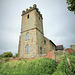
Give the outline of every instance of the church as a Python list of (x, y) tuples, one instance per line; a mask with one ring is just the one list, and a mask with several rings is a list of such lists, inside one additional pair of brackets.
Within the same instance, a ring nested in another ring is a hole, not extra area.
[[(55, 49), (56, 45), (50, 40), (44, 36), (43, 25), (43, 19), (42, 15), (36, 5), (35, 3), (32, 8), (31, 6), (29, 9), (27, 9), (22, 11), (22, 15), (20, 16), (22, 16), (21, 29), (20, 35), (19, 38), (19, 43), (18, 50), (19, 58), (30, 58), (43, 57), (47, 55), (51, 57), (54, 58), (55, 53)], [(52, 56), (53, 54), (53, 57)]]

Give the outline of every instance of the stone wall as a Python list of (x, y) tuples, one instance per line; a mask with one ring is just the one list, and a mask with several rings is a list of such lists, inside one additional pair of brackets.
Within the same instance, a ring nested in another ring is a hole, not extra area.
[(74, 50), (75, 50), (75, 45), (71, 45), (71, 49)]
[(40, 31), (36, 30), (37, 42), (36, 40), (37, 48), (37, 52), (35, 53), (40, 54), (40, 49), (42, 46), (43, 39), (43, 35), (44, 34), (40, 33)]
[[(30, 8), (28, 11), (27, 9), (25, 13), (25, 11), (22, 12), (22, 18), (21, 31), (21, 35), (19, 41), (19, 49), (18, 50), (20, 59), (21, 58), (26, 58), (35, 57), (35, 55), (40, 53), (39, 49), (40, 51), (40, 47), (42, 47), (43, 33), (43, 27), (42, 23), (43, 25), (42, 20), (42, 16), (40, 16), (40, 14), (38, 10), (36, 9), (33, 8), (35, 7), (31, 8), (32, 9), (30, 12)], [(29, 46), (29, 54), (24, 53), (26, 52), (26, 47), (27, 43)], [(29, 32), (29, 40), (26, 40), (26, 33)], [(29, 15), (29, 18), (26, 17)]]
[(35, 23), (36, 26), (42, 34), (44, 34), (43, 31), (43, 20), (40, 16), (38, 12), (35, 12), (36, 20), (36, 25)]
[[(20, 57), (23, 58), (27, 58), (34, 57), (36, 54), (36, 29), (31, 30), (27, 31), (29, 32), (29, 38), (30, 39), (26, 40), (26, 33), (28, 32), (21, 33), (21, 40), (20, 44), (21, 42), (20, 47)], [(27, 43), (29, 46), (29, 54), (24, 53), (26, 52), (26, 47)]]
[(54, 52), (56, 53), (54, 54), (59, 55), (61, 55), (65, 52), (63, 50), (59, 50)]
[[(55, 59), (55, 45), (51, 42), (50, 41), (48, 38), (44, 37), (43, 42), (43, 54), (45, 54), (47, 55), (44, 57), (49, 58)], [(46, 42), (46, 44), (44, 44), (44, 39)]]
[[(22, 21), (21, 28), (21, 32), (27, 31), (31, 29), (36, 28), (36, 24), (35, 26), (36, 22), (36, 18), (35, 14), (36, 10), (34, 10), (22, 16)], [(29, 18), (27, 20), (27, 16), (29, 13)]]
[[(45, 54), (49, 52), (50, 50), (50, 44), (49, 40), (45, 37), (43, 36), (43, 54)], [(46, 42), (45, 44), (44, 42), (45, 40)]]

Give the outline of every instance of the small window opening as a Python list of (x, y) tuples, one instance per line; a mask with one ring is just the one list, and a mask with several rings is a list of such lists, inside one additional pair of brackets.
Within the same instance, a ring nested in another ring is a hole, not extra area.
[(46, 44), (46, 40), (44, 40), (44, 44)]
[(40, 54), (42, 54), (42, 47), (40, 47)]
[(40, 21), (40, 16), (39, 19)]
[(27, 20), (29, 17), (29, 13), (27, 16)]

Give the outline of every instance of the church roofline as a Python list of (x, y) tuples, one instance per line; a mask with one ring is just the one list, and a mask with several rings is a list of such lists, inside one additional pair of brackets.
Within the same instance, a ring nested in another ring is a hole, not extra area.
[(50, 39), (49, 41), (56, 47), (56, 46)]
[(22, 11), (22, 15), (20, 16), (22, 16), (30, 12), (31, 11), (36, 10), (39, 14), (43, 20), (42, 15), (37, 7), (37, 5), (35, 3), (32, 8), (31, 6), (28, 10), (27, 8), (25, 12), (25, 10)]
[(56, 48), (56, 46), (51, 40), (44, 36), (45, 38), (49, 40), (49, 42), (51, 42)]

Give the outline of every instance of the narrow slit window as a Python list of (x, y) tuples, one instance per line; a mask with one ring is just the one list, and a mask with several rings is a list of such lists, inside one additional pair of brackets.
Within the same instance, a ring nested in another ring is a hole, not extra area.
[(40, 47), (40, 54), (42, 54), (42, 47)]
[(44, 40), (44, 46), (46, 44), (46, 40)]
[(29, 17), (29, 13), (27, 16), (27, 20)]
[(40, 16), (39, 19), (40, 21)]

